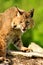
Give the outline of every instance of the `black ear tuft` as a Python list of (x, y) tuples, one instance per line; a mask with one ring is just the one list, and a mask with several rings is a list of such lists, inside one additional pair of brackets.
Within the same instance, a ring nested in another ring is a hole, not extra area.
[(25, 11), (18, 8), (17, 9), (21, 16), (24, 12)]
[(34, 11), (34, 9), (30, 10), (29, 14), (30, 12), (30, 17), (33, 17)]

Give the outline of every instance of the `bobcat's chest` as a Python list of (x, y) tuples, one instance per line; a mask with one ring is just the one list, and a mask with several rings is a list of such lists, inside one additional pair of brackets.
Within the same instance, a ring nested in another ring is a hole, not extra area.
[(20, 39), (21, 35), (21, 31), (20, 30), (16, 30), (12, 29), (14, 30), (10, 30), (8, 34), (6, 36), (6, 40), (7, 44), (12, 43), (16, 44), (16, 41), (17, 43)]

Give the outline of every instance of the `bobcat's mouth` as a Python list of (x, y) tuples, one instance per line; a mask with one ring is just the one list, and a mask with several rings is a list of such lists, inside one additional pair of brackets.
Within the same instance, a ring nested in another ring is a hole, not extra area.
[(20, 30), (22, 31), (22, 33), (26, 32), (27, 29), (25, 28)]

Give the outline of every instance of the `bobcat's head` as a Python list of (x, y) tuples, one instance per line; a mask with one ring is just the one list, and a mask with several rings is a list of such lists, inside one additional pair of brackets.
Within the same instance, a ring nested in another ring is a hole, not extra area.
[(17, 8), (18, 11), (17, 14), (14, 18), (11, 24), (12, 26), (12, 28), (17, 29), (19, 29), (23, 32), (30, 28), (32, 28), (34, 23), (32, 17), (33, 17), (34, 9), (30, 10), (30, 12), (26, 12), (23, 10)]

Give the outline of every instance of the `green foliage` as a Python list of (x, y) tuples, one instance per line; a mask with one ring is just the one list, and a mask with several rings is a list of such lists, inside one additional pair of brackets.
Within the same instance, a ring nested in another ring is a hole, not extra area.
[(13, 46), (15, 45), (11, 43), (8, 47), (8, 49), (13, 50), (20, 50), (15, 46)]
[(25, 33), (24, 33), (22, 37), (22, 41), (24, 44), (24, 46), (28, 47), (28, 46), (32, 41), (32, 36), (33, 38), (32, 33), (32, 29), (27, 30)]
[(33, 41), (40, 45), (42, 48), (43, 46), (43, 0), (0, 0), (0, 12), (2, 12), (8, 8), (12, 6), (18, 6), (18, 7), (27, 11), (33, 8), (35, 9), (34, 13), (34, 17), (33, 17), (35, 24), (35, 26), (33, 30), (29, 30), (25, 33), (24, 34), (22, 37), (22, 40), (25, 46), (29, 46), (27, 45), (32, 41), (33, 43)]

